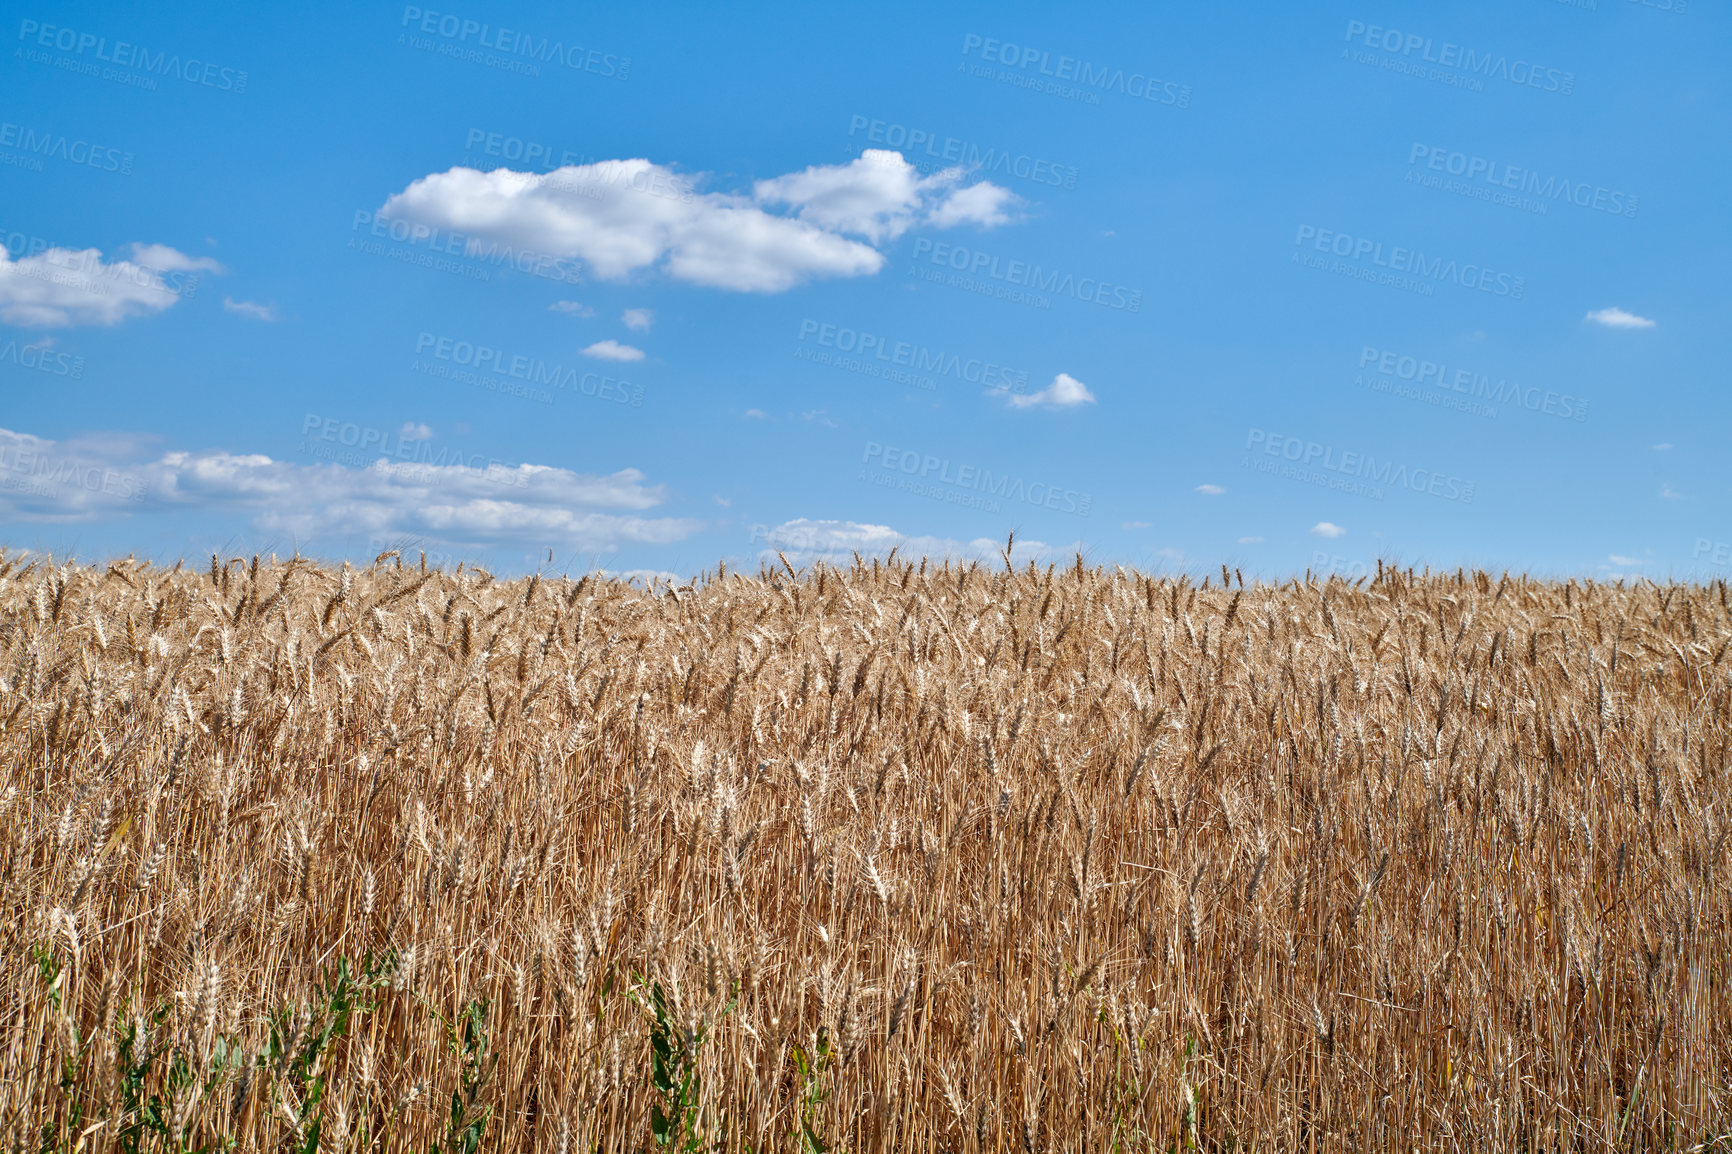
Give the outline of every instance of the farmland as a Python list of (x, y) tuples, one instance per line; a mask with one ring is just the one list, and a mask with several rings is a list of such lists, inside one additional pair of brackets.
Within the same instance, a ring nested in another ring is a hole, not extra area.
[(365, 568), (222, 556), (181, 568), (0, 558), (1, 1113), (9, 1149), (641, 1150), (1689, 1149), (1732, 1129), (1728, 764), (1732, 752), (1732, 618), (1726, 586), (1599, 583), (1384, 568), (1362, 581), (1156, 578), (1120, 570), (891, 559), (711, 572), (684, 586), (433, 570), (389, 553)]

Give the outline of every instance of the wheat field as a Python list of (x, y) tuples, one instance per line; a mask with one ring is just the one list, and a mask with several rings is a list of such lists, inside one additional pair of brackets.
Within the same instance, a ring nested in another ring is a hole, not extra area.
[(9, 1150), (946, 1151), (1732, 1149), (1732, 992), (1728, 992), (1728, 803), (1732, 622), (1726, 585), (1611, 584), (1387, 569), (1364, 581), (1205, 582), (1086, 568), (1013, 567), (890, 559), (709, 573), (685, 586), (433, 571), (389, 553), (365, 569), (246, 557), (175, 568), (0, 556), (1, 1122)]

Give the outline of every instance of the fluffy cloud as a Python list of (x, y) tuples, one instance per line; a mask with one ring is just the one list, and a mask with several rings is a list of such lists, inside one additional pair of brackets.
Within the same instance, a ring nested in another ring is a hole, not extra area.
[(1002, 386), (989, 391), (994, 395), (1003, 396), (1013, 408), (1022, 409), (1037, 406), (1051, 408), (1067, 408), (1096, 403), (1096, 398), (1086, 385), (1066, 373), (1060, 372), (1047, 388), (1031, 394), (1014, 393)]
[(0, 248), (0, 322), (23, 327), (65, 327), (79, 325), (113, 325), (129, 318), (163, 312), (196, 287), (200, 270), (222, 274), (222, 265), (208, 258), (194, 258), (159, 243), (128, 245), (126, 257), (104, 262), (100, 249), (52, 248), (14, 260), (6, 250)]
[(932, 209), (927, 219), (934, 227), (945, 228), (963, 224), (973, 224), (986, 229), (1012, 222), (1015, 218), (1014, 212), (1021, 206), (1021, 200), (1007, 189), (986, 181), (953, 191)]
[(798, 217), (828, 231), (862, 236), (874, 244), (898, 237), (921, 221), (942, 228), (968, 223), (990, 228), (1008, 222), (1020, 200), (1007, 190), (987, 182), (960, 187), (965, 171), (954, 167), (925, 178), (897, 151), (868, 149), (857, 159), (843, 165), (811, 166), (801, 172), (755, 183), (754, 195), (760, 203), (791, 206)]
[(643, 361), (645, 355), (642, 350), (621, 343), (612, 339), (608, 339), (591, 344), (582, 350), (582, 354), (595, 358), (623, 362)]
[[(773, 564), (778, 562), (778, 552), (798, 567), (820, 560), (834, 564), (850, 563), (857, 551), (862, 557), (885, 556), (893, 549), (904, 558), (930, 558), (1003, 563), (1004, 542), (980, 537), (967, 542), (931, 536), (907, 536), (888, 526), (838, 520), (818, 520), (799, 518), (774, 527), (754, 526), (751, 539), (765, 546), (759, 558)], [(1012, 553), (1012, 562), (1018, 565), (1069, 556), (1077, 546), (1051, 547), (1040, 541), (1016, 540)]]
[[(751, 195), (699, 191), (697, 179), (643, 159), (609, 160), (537, 174), (498, 169), (486, 173), (460, 167), (422, 177), (386, 200), (380, 216), (463, 233), (479, 243), (496, 242), (556, 257), (578, 258), (599, 278), (615, 281), (652, 267), (690, 283), (736, 291), (781, 292), (812, 279), (872, 275), (882, 269), (886, 258), (873, 246), (925, 221), (941, 228), (969, 222), (988, 227), (1007, 221), (1016, 198), (985, 183), (964, 186), (960, 169), (922, 179), (899, 154), (874, 152), (847, 164), (809, 167), (801, 172), (756, 183)], [(766, 211), (771, 207), (789, 207), (792, 216)]]
[(166, 245), (134, 243), (128, 247), (131, 258), (143, 267), (172, 272), (190, 272), (207, 271), (222, 276), (226, 271), (225, 267), (213, 258), (192, 257)]
[(111, 437), (56, 442), (0, 428), (0, 521), (71, 522), (180, 508), (248, 513), (256, 530), (293, 533), (299, 540), (314, 541), (354, 534), (415, 536), (456, 547), (518, 545), (607, 550), (624, 543), (663, 544), (680, 540), (702, 527), (701, 521), (642, 515), (663, 502), (666, 493), (633, 468), (595, 476), (544, 465), (448, 465), (443, 454), (410, 461), (381, 459), (368, 467), (282, 461), (260, 454), (173, 451), (142, 461), (139, 442)]
[(624, 310), (621, 320), (629, 330), (648, 332), (652, 326), (654, 319), (654, 311), (647, 308), (633, 308)]
[(1212, 496), (1223, 495), (1226, 491), (1223, 487), (1215, 484), (1205, 483), (1195, 487), (1195, 491), (1202, 494)]
[(553, 311), (568, 315), (586, 318), (594, 317), (596, 314), (595, 309), (580, 302), (569, 300), (558, 300), (549, 305), (549, 311)]
[(1312, 527), (1310, 531), (1314, 535), (1325, 538), (1338, 538), (1346, 534), (1346, 529), (1331, 522), (1321, 521)]
[(1587, 312), (1585, 320), (1607, 327), (1630, 329), (1645, 329), (1655, 327), (1655, 321), (1626, 311), (1618, 307), (1614, 306)]

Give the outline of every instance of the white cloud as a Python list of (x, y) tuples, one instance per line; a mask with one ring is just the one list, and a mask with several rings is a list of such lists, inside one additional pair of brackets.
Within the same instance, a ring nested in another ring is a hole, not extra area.
[(1614, 306), (1587, 312), (1585, 320), (1607, 327), (1635, 329), (1645, 329), (1655, 327), (1655, 321), (1628, 312), (1618, 307)]
[(1227, 491), (1221, 486), (1209, 483), (1204, 483), (1195, 487), (1195, 491), (1202, 494), (1211, 496), (1222, 495)]
[(988, 391), (993, 395), (1003, 396), (1013, 408), (1022, 409), (1037, 406), (1056, 408), (1074, 407), (1079, 405), (1096, 403), (1096, 398), (1086, 385), (1061, 371), (1047, 388), (1031, 394), (1014, 393), (1002, 386)]
[[(961, 223), (990, 225), (1007, 220), (1014, 197), (978, 191), (982, 184), (960, 187), (960, 169), (921, 178), (899, 153), (876, 153), (841, 165), (821, 165), (755, 184), (752, 195), (698, 191), (698, 179), (640, 158), (565, 167), (545, 174), (455, 168), (418, 179), (386, 200), (380, 216), (463, 232), (479, 243), (501, 243), (547, 255), (580, 259), (599, 278), (616, 281), (652, 268), (693, 284), (745, 292), (781, 292), (815, 278), (873, 275), (886, 261), (874, 246), (925, 220), (938, 228)], [(764, 206), (789, 206), (793, 216), (771, 214)]]
[(208, 271), (221, 276), (227, 271), (222, 264), (213, 258), (192, 257), (166, 245), (133, 243), (127, 249), (133, 261), (144, 267), (165, 271), (181, 272)]
[(1673, 450), (1673, 445), (1670, 443), (1659, 443), (1651, 446), (1652, 450), (1665, 452)]
[(1668, 483), (1664, 483), (1658, 495), (1665, 499), (1680, 500), (1684, 498), (1683, 494), (1675, 490)]
[(991, 228), (1013, 222), (1022, 202), (1018, 197), (1007, 189), (986, 181), (953, 191), (929, 212), (927, 222), (938, 228), (948, 228), (963, 224), (972, 224), (984, 228)]
[(129, 257), (106, 262), (97, 248), (78, 250), (54, 248), (15, 260), (0, 249), (0, 322), (23, 327), (64, 327), (78, 325), (115, 325), (128, 318), (159, 313), (173, 306), (185, 292), (197, 285), (196, 271), (224, 272), (221, 265), (208, 258), (192, 258), (164, 245), (127, 245)]
[(746, 419), (765, 420), (769, 419), (767, 414), (761, 410), (756, 408), (752, 408), (745, 411), (743, 415)]
[(652, 326), (654, 317), (653, 310), (646, 308), (632, 308), (624, 310), (622, 314), (622, 321), (629, 330), (648, 332)]
[(1263, 542), (1264, 538), (1260, 536), (1242, 536), (1237, 539), (1238, 544), (1250, 544)]
[(434, 429), (422, 422), (405, 422), (398, 431), (401, 438), (407, 440), (426, 440), (431, 439), (435, 436)]
[(549, 311), (585, 318), (595, 317), (596, 313), (595, 309), (580, 302), (569, 300), (558, 300), (549, 305)]
[(639, 583), (647, 588), (659, 585), (681, 586), (683, 579), (680, 575), (671, 571), (642, 568), (626, 570), (610, 570), (603, 568), (595, 571), (601, 576), (617, 579), (630, 583)]
[(625, 543), (661, 544), (681, 540), (702, 527), (702, 521), (642, 515), (665, 501), (665, 491), (632, 468), (605, 475), (580, 474), (562, 468), (529, 464), (479, 467), (381, 459), (367, 468), (276, 460), (262, 454), (174, 451), (144, 460), (140, 439), (111, 435), (56, 442), (0, 428), (0, 521), (75, 522), (185, 508), (243, 513), (259, 531), (291, 533), (308, 542), (354, 534), (415, 536), (455, 547), (519, 545), (608, 550)]
[(1152, 523), (1144, 521), (1127, 521), (1122, 523), (1121, 527), (1125, 529), (1146, 529), (1151, 527)]
[(1337, 538), (1343, 536), (1347, 531), (1342, 527), (1327, 521), (1322, 521), (1313, 526), (1310, 532), (1315, 535), (1326, 538)]
[(809, 423), (815, 423), (830, 428), (835, 428), (839, 427), (836, 421), (830, 418), (824, 408), (814, 410), (808, 410), (801, 413), (801, 418)]
[(584, 355), (600, 359), (624, 362), (631, 362), (643, 360), (645, 356), (643, 351), (634, 347), (622, 344), (612, 339), (608, 339), (591, 344), (581, 351)]
[(1640, 567), (1646, 563), (1642, 559), (1614, 554), (1610, 554), (1607, 558), (1612, 564), (1623, 567)]
[(225, 294), (223, 305), (224, 311), (266, 322), (276, 322), (279, 318), (274, 305), (257, 303), (251, 301), (237, 300)]
[[(1004, 542), (986, 538), (964, 541), (930, 536), (907, 536), (888, 526), (848, 521), (799, 518), (772, 528), (755, 526), (751, 537), (767, 545), (760, 558), (775, 563), (778, 551), (798, 566), (821, 560), (833, 563), (850, 562), (856, 550), (863, 556), (883, 556), (896, 548), (899, 557), (993, 561), (1003, 564)], [(1040, 541), (1017, 540), (1012, 551), (1012, 562), (1019, 565), (1072, 554), (1078, 546), (1053, 548)]]
[(990, 228), (1011, 221), (1010, 211), (1022, 203), (1011, 191), (987, 182), (957, 188), (966, 175), (962, 168), (950, 168), (925, 178), (898, 151), (869, 149), (848, 164), (811, 166), (801, 172), (755, 183), (754, 195), (759, 203), (791, 206), (798, 217), (828, 231), (862, 236), (874, 244), (898, 237), (921, 221), (942, 229), (968, 223)]

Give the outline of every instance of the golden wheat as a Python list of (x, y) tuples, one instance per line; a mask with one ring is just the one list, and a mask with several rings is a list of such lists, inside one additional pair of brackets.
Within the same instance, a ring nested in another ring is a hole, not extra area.
[(1612, 585), (1383, 569), (1370, 581), (1196, 584), (1128, 573), (891, 561), (711, 574), (680, 588), (424, 570), (389, 554), (364, 570), (213, 557), (208, 571), (0, 558), (1, 1122), (13, 1149), (640, 1150), (1690, 1149), (1732, 1126), (1727, 853), (1732, 621), (1726, 586)]

